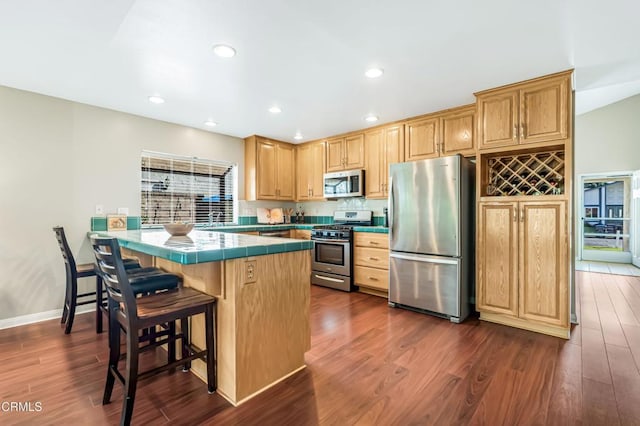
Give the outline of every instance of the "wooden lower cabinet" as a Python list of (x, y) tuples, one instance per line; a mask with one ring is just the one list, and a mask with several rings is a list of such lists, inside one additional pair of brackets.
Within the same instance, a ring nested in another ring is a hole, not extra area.
[(355, 232), (354, 237), (354, 279), (355, 285), (359, 286), (361, 292), (367, 293), (383, 297), (387, 297), (389, 284), (389, 261), (388, 238), (388, 234), (361, 232)]
[(477, 307), (482, 319), (565, 338), (569, 338), (569, 269), (566, 201), (532, 201), (479, 202), (478, 214), (477, 269)]

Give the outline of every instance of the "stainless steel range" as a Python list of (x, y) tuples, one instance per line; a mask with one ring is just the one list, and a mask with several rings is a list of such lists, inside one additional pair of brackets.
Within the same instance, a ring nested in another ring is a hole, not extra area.
[(357, 289), (353, 284), (353, 226), (371, 226), (373, 221), (372, 211), (336, 211), (333, 216), (334, 224), (315, 226), (311, 232), (311, 238), (314, 242), (312, 266), (311, 283), (317, 285), (328, 287), (348, 292)]

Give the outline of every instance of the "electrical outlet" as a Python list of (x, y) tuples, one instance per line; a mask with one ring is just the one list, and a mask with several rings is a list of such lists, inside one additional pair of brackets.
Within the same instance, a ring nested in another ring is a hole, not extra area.
[(256, 263), (258, 263), (255, 260), (251, 261), (246, 261), (245, 264), (245, 275), (244, 280), (245, 284), (253, 283), (256, 282)]
[(103, 215), (104, 213), (104, 206), (101, 204), (97, 204), (95, 207), (95, 214), (98, 215)]

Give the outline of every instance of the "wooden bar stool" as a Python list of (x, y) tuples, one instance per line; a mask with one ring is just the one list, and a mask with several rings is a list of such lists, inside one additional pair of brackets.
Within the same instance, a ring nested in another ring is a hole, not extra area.
[[(102, 313), (108, 313), (103, 297), (102, 277), (97, 273), (95, 263), (77, 265), (69, 247), (63, 227), (57, 226), (53, 228), (60, 247), (66, 270), (66, 282), (65, 299), (61, 321), (61, 324), (65, 324), (65, 334), (70, 334), (73, 324), (77, 306), (95, 303), (96, 307), (96, 333), (102, 333), (103, 323)], [(181, 280), (179, 276), (167, 273), (157, 268), (142, 268), (136, 259), (125, 259), (123, 262), (136, 293), (146, 293), (175, 288)], [(78, 278), (92, 277), (96, 276), (96, 290), (78, 294)]]
[[(206, 360), (208, 392), (213, 393), (216, 389), (215, 320), (216, 298), (190, 288), (179, 287), (176, 289), (140, 297), (136, 297), (128, 278), (120, 253), (120, 249), (117, 239), (92, 236), (91, 240), (97, 264), (103, 278), (108, 294), (109, 318), (109, 359), (107, 377), (103, 399), (103, 404), (109, 404), (116, 377), (122, 382), (125, 388), (123, 406), (120, 425), (129, 425), (132, 417), (138, 379), (147, 377), (182, 365), (185, 370), (189, 368), (192, 360), (201, 359)], [(168, 344), (168, 360), (167, 364), (142, 372), (138, 371), (138, 356), (140, 352), (152, 349), (164, 343)], [(205, 314), (205, 338), (206, 346), (204, 350), (193, 347), (189, 341), (188, 318), (199, 314)], [(169, 331), (164, 338), (141, 346), (138, 336), (140, 331), (158, 326), (163, 324)], [(125, 332), (126, 344), (126, 366), (124, 374), (118, 370), (118, 362), (121, 357), (120, 333)], [(182, 344), (182, 358), (175, 361), (175, 351), (178, 338)], [(178, 319), (181, 323), (181, 333), (175, 333), (175, 323)]]

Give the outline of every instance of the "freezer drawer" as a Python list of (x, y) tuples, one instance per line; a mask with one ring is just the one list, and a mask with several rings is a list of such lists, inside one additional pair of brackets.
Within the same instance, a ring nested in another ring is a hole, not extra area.
[(462, 293), (460, 284), (461, 280), (461, 259), (453, 258), (391, 252), (390, 260), (389, 303), (396, 304), (428, 311), (448, 316), (453, 322), (458, 322), (464, 319), (468, 314), (468, 307), (462, 305), (461, 300)]

